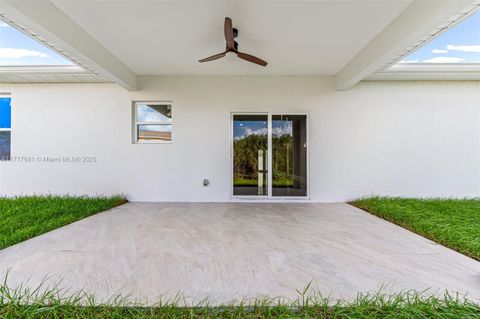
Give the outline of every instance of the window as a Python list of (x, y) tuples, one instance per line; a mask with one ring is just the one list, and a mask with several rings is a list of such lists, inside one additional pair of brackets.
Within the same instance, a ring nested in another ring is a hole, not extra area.
[(134, 102), (134, 143), (164, 143), (172, 141), (172, 106), (170, 103), (160, 102)]
[(10, 160), (11, 152), (11, 98), (0, 97), (0, 161), (6, 161)]

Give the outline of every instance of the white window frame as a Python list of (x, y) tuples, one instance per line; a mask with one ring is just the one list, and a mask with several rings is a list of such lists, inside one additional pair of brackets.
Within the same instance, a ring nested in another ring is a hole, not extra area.
[(10, 94), (8, 93), (0, 93), (0, 98), (9, 98), (11, 99), (10, 104), (10, 128), (0, 128), (0, 132), (10, 132), (10, 156), (8, 160), (3, 160), (5, 159), (0, 158), (0, 162), (10, 162), (12, 157), (12, 125), (11, 121), (12, 117), (12, 100), (13, 100)]
[[(173, 130), (174, 122), (173, 109), (174, 109), (172, 101), (150, 100), (132, 101), (132, 144), (169, 144), (173, 143)], [(156, 122), (138, 122), (137, 120), (138, 104), (161, 105), (169, 105), (172, 110), (171, 122), (164, 121)], [(172, 129), (171, 134), (171, 140), (167, 141), (163, 140), (151, 141), (138, 141), (138, 125), (171, 125)]]

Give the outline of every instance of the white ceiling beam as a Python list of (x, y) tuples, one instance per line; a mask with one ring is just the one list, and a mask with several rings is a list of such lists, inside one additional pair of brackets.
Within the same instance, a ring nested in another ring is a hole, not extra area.
[(0, 0), (0, 14), (20, 27), (32, 32), (37, 38), (42, 40), (47, 44), (51, 43), (77, 60), (81, 61), (81, 65), (98, 74), (102, 77), (118, 84), (129, 91), (133, 91), (137, 89), (137, 76), (121, 61), (73, 21), (52, 3), (49, 1), (29, 1), (7, 0)]
[(395, 59), (407, 48), (423, 37), (439, 27), (461, 11), (475, 3), (477, 0), (437, 0), (433, 1), (423, 0), (415, 0), (406, 9), (365, 47), (336, 75), (335, 80), (337, 89), (341, 90), (345, 90), (351, 87), (357, 83), (390, 63)]

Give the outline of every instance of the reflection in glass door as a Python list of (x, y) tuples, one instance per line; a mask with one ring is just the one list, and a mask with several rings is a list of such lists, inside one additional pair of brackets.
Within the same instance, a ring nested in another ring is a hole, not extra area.
[(306, 115), (272, 115), (272, 196), (291, 196), (302, 197), (307, 196), (307, 126)]
[(264, 196), (268, 195), (268, 189), (267, 185), (268, 179), (267, 171), (268, 129), (268, 116), (265, 114), (257, 114), (253, 115), (233, 115), (233, 196)]
[(307, 197), (307, 159), (308, 155), (307, 144), (307, 116), (303, 114), (234, 114), (232, 126), (233, 136), (232, 146), (233, 184), (233, 196), (289, 197)]

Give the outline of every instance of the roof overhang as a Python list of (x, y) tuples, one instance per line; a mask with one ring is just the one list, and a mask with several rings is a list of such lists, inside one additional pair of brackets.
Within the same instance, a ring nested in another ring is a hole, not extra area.
[[(439, 0), (433, 1), (415, 0), (388, 24), (386, 28), (371, 40), (350, 60), (335, 76), (337, 88), (341, 90), (350, 88), (358, 82), (364, 80), (479, 80), (479, 71), (476, 65), (392, 65), (423, 43), (436, 36), (469, 14), (480, 6), (480, 0)], [(0, 0), (0, 15), (18, 28), (67, 57), (81, 67), (70, 66), (9, 67), (0, 67), (1, 81), (16, 82), (114, 82), (129, 90), (137, 90), (137, 75), (115, 55), (116, 51), (110, 51), (100, 42), (73, 20), (51, 1), (30, 1)], [(310, 37), (304, 41), (313, 41)], [(312, 39), (317, 42), (322, 39)]]
[(336, 76), (336, 83), (337, 89), (342, 90), (347, 89), (359, 82), (378, 72), (382, 73), (383, 71), (399, 61), (413, 50), (427, 41), (437, 36), (452, 26), (465, 17), (469, 15), (480, 6), (480, 1), (476, 0), (447, 0), (425, 1), (418, 0), (414, 2), (381, 33), (374, 39), (349, 62)]
[(367, 81), (398, 81), (433, 80), (456, 80), (460, 81), (465, 80), (480, 80), (480, 64), (459, 63), (455, 64), (415, 63), (407, 63), (403, 64), (399, 63), (385, 70), (380, 71), (366, 78)]
[(0, 15), (6, 19), (11, 23), (50, 47), (55, 50), (65, 52), (63, 55), (69, 56), (71, 60), (82, 66), (83, 68), (96, 76), (116, 83), (128, 90), (137, 90), (137, 76), (124, 64), (114, 55), (106, 49), (79, 26), (75, 23), (52, 3), (49, 1), (30, 1), (0, 0)]
[(66, 83), (64, 82), (73, 83), (97, 83), (112, 82), (103, 78), (96, 74), (89, 72), (78, 66), (74, 65), (34, 65), (30, 66), (0, 66), (0, 82), (19, 83)]

